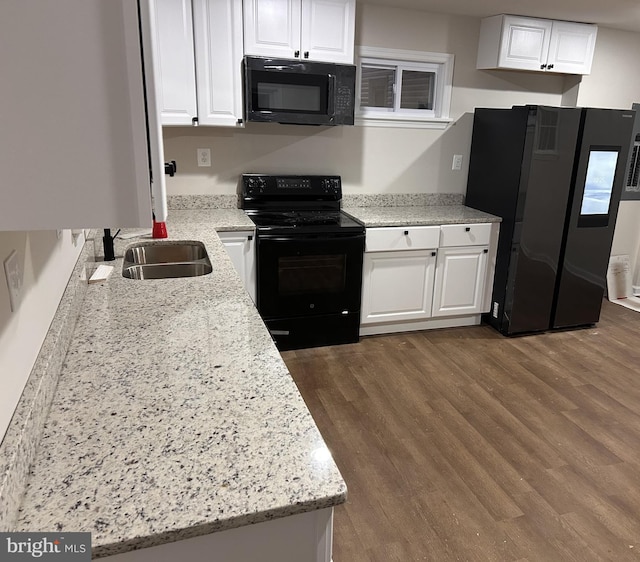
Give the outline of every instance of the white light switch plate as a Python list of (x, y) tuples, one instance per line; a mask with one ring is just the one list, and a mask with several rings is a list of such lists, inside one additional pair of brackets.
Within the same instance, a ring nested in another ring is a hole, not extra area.
[(453, 156), (452, 166), (452, 170), (457, 171), (461, 170), (463, 161), (463, 155), (457, 154)]
[(10, 304), (12, 312), (16, 311), (19, 305), (21, 297), (23, 279), (23, 275), (21, 270), (17, 252), (14, 249), (4, 262), (4, 267), (7, 284), (9, 290)]

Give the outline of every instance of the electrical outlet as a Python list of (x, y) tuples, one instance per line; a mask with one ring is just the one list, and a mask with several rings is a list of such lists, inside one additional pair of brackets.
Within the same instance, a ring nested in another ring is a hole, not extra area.
[(198, 167), (211, 167), (211, 150), (208, 148), (197, 148), (197, 157)]
[(20, 303), (23, 280), (23, 274), (21, 270), (17, 252), (14, 249), (4, 262), (4, 267), (7, 284), (9, 290), (10, 304), (12, 312), (16, 311)]
[(456, 153), (453, 157), (452, 166), (452, 170), (457, 171), (461, 170), (463, 161), (463, 155), (457, 154)]

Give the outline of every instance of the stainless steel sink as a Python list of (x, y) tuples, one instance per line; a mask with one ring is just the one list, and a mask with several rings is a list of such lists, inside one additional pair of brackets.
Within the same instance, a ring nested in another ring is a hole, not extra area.
[(208, 257), (206, 250), (203, 244), (198, 242), (168, 242), (164, 243), (147, 244), (143, 243), (132, 247), (126, 250), (124, 257), (125, 263), (136, 264), (154, 264), (175, 263), (194, 262)]
[(139, 280), (202, 276), (212, 272), (212, 267), (206, 249), (201, 242), (172, 242), (159, 243), (142, 243), (127, 249), (125, 253), (122, 273), (124, 277)]

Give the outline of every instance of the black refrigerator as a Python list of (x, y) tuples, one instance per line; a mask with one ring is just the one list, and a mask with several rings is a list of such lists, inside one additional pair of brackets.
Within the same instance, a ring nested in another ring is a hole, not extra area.
[(497, 253), (491, 310), (484, 319), (505, 335), (511, 335), (591, 325), (599, 319), (618, 206), (625, 178), (627, 160), (635, 111), (586, 108), (564, 108), (541, 106), (517, 106), (510, 109), (475, 109), (466, 200), (466, 205), (502, 217)]

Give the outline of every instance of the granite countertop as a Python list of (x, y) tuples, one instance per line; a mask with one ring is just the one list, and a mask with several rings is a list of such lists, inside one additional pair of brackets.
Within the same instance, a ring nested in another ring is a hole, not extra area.
[(362, 207), (348, 207), (341, 209), (368, 227), (403, 226), (417, 226), (495, 222), (502, 221), (499, 217), (462, 205), (420, 205), (416, 206)]
[(106, 282), (89, 285), (24, 497), (16, 531), (91, 531), (94, 557), (100, 557), (344, 503), (347, 488), (308, 410), (252, 302), (243, 287), (214, 229), (247, 230), (254, 224), (238, 209), (191, 211), (171, 211), (167, 226), (170, 238), (204, 242), (214, 269), (207, 277), (138, 281), (121, 277), (123, 248), (141, 239), (117, 240), (115, 270)]

